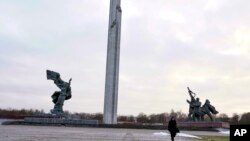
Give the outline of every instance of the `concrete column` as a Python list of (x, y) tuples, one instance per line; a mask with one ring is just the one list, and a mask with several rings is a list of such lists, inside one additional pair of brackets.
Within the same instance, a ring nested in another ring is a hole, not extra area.
[(117, 111), (118, 91), (119, 71), (119, 67), (120, 47), (121, 25), (121, 12), (120, 1), (122, 0), (110, 0), (110, 8), (109, 21), (108, 40), (106, 70), (105, 94), (104, 109), (103, 122), (106, 124), (117, 124)]

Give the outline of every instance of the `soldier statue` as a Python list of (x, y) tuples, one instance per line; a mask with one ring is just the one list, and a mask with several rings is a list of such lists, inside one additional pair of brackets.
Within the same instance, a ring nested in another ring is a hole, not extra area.
[(200, 103), (199, 98), (196, 98), (195, 102), (193, 104), (194, 108), (193, 113), (193, 120), (197, 120), (200, 121), (201, 119), (200, 120), (201, 112), (201, 101)]
[(194, 112), (194, 106), (195, 98), (196, 94), (189, 89), (189, 87), (187, 87), (189, 95), (190, 95), (191, 101), (187, 100), (187, 101), (189, 104), (189, 112), (188, 116), (189, 120), (193, 120), (192, 119), (191, 115), (192, 116)]

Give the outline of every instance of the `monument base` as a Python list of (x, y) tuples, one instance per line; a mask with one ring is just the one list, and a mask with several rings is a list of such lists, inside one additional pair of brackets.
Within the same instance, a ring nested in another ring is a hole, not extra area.
[[(47, 116), (27, 117), (24, 118), (24, 120), (14, 121), (8, 121), (1, 123), (4, 125), (30, 125), (51, 126), (64, 126), (87, 127), (108, 128), (118, 128), (139, 129), (148, 129), (163, 130), (167, 130), (168, 126), (167, 123), (151, 124), (142, 124), (136, 123), (126, 124), (122, 123), (114, 124), (103, 124), (98, 122), (98, 120), (86, 120), (78, 118), (74, 118), (70, 117), (50, 115), (48, 114)], [(224, 128), (229, 129), (230, 127), (229, 123), (223, 122), (219, 122), (215, 121), (217, 122), (177, 122), (177, 126), (182, 130), (189, 130), (210, 131), (216, 131), (218, 127), (219, 128)]]
[(70, 116), (70, 117), (66, 115), (62, 114), (58, 115), (52, 114), (42, 114), (44, 115), (40, 115), (29, 117), (25, 117), (23, 122), (25, 123), (23, 124), (31, 124), (48, 125), (84, 125), (89, 124), (93, 125), (98, 124), (98, 120), (90, 120), (80, 119), (80, 117), (78, 116)]
[(216, 122), (177, 122), (178, 127), (188, 129), (194, 129), (209, 128), (225, 128), (229, 129), (230, 128), (230, 124), (226, 122), (220, 122), (214, 121)]

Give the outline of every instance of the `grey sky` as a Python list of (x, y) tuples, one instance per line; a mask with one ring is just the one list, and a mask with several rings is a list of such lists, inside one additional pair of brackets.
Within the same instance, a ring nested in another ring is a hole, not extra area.
[[(226, 114), (249, 112), (250, 70), (250, 2), (246, 0), (156, 0), (122, 0), (122, 7), (123, 11), (122, 24), (121, 52), (118, 113), (123, 114), (153, 113), (168, 112), (172, 109), (187, 112), (188, 108), (186, 101), (188, 97), (186, 86), (189, 86), (200, 98), (203, 103), (207, 97), (219, 111)], [(2, 0), (0, 6), (0, 73), (1, 77), (0, 86), (0, 108), (32, 108), (43, 109), (48, 112), (53, 106), (50, 96), (57, 89), (53, 82), (46, 80), (46, 68), (60, 72), (63, 79), (68, 80), (71, 76), (73, 79), (72, 84), (73, 98), (65, 103), (64, 109), (74, 112), (102, 112), (104, 99), (105, 65), (106, 61), (109, 0), (74, 0), (70, 1), (64, 0), (35, 0)]]

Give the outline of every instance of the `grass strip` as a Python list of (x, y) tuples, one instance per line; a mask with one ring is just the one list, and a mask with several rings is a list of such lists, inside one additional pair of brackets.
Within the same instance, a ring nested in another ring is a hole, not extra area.
[(198, 136), (202, 138), (202, 141), (229, 141), (229, 137), (225, 136)]

